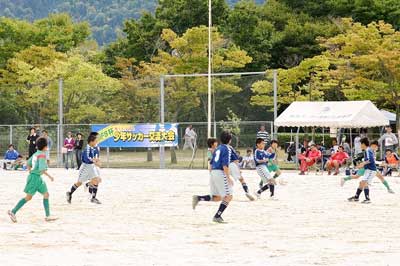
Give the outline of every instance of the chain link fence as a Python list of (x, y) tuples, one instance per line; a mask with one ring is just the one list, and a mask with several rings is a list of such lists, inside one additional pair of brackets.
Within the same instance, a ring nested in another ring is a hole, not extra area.
[[(27, 139), (30, 128), (35, 127), (39, 132), (46, 130), (53, 142), (51, 153), (50, 167), (64, 167), (64, 161), (60, 141), (65, 139), (67, 132), (71, 132), (75, 135), (82, 132), (86, 143), (86, 138), (91, 129), (91, 124), (79, 124), (63, 125), (62, 130), (58, 124), (44, 124), (42, 125), (0, 125), (0, 151), (5, 153), (9, 144), (13, 144), (19, 153), (26, 158), (28, 155), (28, 144)], [(192, 168), (203, 169), (207, 169), (207, 123), (203, 122), (181, 122), (178, 127), (179, 143), (178, 147), (172, 148), (166, 148), (164, 158), (166, 168), (171, 168), (188, 169)], [(270, 137), (279, 141), (280, 149), (279, 160), (282, 168), (291, 169), (296, 169), (296, 160), (290, 161), (290, 157), (287, 152), (290, 144), (296, 142), (296, 132), (289, 129), (280, 129), (276, 135), (273, 134), (273, 122), (269, 121), (243, 121), (239, 123), (227, 122), (218, 122), (213, 125), (213, 133), (215, 126), (216, 137), (225, 129), (231, 130), (234, 134), (232, 144), (244, 157), (247, 149), (253, 149), (257, 133), (261, 125), (265, 126), (268, 133), (272, 133)], [(160, 168), (160, 154), (158, 148), (102, 148), (101, 156), (104, 167), (121, 168)], [(348, 141), (351, 134), (347, 131), (340, 132), (340, 136), (330, 135), (329, 130), (315, 129), (317, 130), (301, 131), (299, 134), (299, 144), (302, 144), (304, 139), (317, 143), (321, 143), (328, 148), (332, 145), (332, 140), (336, 139), (341, 142), (344, 135)], [(190, 125), (192, 125), (197, 136), (190, 144), (185, 137), (185, 130)], [(381, 134), (380, 128), (369, 131), (367, 135), (370, 139), (378, 139)], [(356, 131), (352, 133), (352, 139), (360, 133)], [(63, 136), (59, 136), (60, 132), (63, 132)]]

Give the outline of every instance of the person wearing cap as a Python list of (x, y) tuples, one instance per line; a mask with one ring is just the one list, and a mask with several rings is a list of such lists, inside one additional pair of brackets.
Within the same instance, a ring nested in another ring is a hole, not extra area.
[(311, 144), (310, 146), (311, 146), (310, 150), (304, 153), (299, 155), (298, 159), (300, 160), (300, 175), (305, 175), (305, 172), (309, 169), (307, 168), (315, 164), (321, 157), (321, 151), (318, 150), (315, 144)]

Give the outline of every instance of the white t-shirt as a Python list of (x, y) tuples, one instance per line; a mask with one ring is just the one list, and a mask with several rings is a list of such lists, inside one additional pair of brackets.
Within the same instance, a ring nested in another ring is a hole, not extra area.
[(357, 136), (354, 140), (354, 146), (355, 154), (358, 154), (362, 152), (361, 145), (361, 137)]

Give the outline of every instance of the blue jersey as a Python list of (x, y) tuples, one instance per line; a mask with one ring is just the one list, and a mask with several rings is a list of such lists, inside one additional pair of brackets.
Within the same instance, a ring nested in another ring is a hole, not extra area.
[(262, 160), (268, 160), (270, 157), (272, 155), (263, 150), (256, 149), (254, 154), (254, 158), (256, 166), (261, 165), (267, 165), (267, 162), (259, 162)]
[(4, 159), (7, 160), (17, 160), (17, 159), (19, 155), (19, 153), (15, 150), (8, 150), (5, 154)]
[(223, 170), (223, 168), (224, 166), (229, 167), (230, 160), (231, 156), (231, 150), (227, 145), (223, 144), (217, 147), (213, 154), (213, 156), (210, 162), (211, 168), (213, 170)]
[(376, 171), (377, 169), (375, 161), (374, 153), (372, 149), (369, 147), (365, 150), (364, 155), (364, 159), (365, 161), (369, 161), (369, 163), (364, 166), (364, 169), (369, 170)]
[(229, 145), (228, 147), (229, 147), (231, 153), (230, 158), (230, 162), (238, 161), (239, 160), (239, 156), (237, 154), (235, 150), (232, 146)]
[(89, 145), (88, 144), (82, 153), (82, 162), (86, 164), (93, 164), (93, 159), (99, 157), (99, 151), (98, 147), (92, 147)]

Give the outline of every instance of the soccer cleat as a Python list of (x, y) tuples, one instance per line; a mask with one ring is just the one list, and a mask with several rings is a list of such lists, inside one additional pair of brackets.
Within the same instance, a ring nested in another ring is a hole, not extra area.
[(214, 215), (213, 220), (213, 222), (218, 223), (225, 223), (225, 221), (221, 218), (223, 217), (215, 217)]
[(192, 201), (192, 207), (194, 211), (199, 202), (198, 196), (194, 195), (193, 194)]
[(328, 175), (331, 175), (331, 170), (328, 170)]
[(339, 174), (338, 170), (337, 172), (336, 170), (335, 173), (333, 175), (335, 176)]
[(343, 178), (341, 178), (340, 182), (340, 186), (343, 187), (345, 183), (345, 179)]
[(255, 200), (254, 196), (249, 193), (247, 193), (245, 194), (247, 198), (251, 201), (254, 201)]
[(15, 214), (10, 210), (9, 209), (8, 214), (13, 223), (17, 223), (17, 220)]
[(388, 189), (388, 193), (392, 194), (396, 194), (395, 193), (392, 189)]
[(101, 203), (97, 198), (93, 198), (92, 197), (91, 202), (97, 204), (101, 204)]
[(58, 218), (53, 216), (47, 216), (46, 218), (45, 216), (45, 221), (48, 222), (50, 222), (58, 220)]
[(69, 192), (66, 192), (66, 198), (68, 203), (71, 204), (72, 196), (73, 195)]
[(274, 196), (270, 196), (270, 198), (269, 199), (273, 201), (277, 201), (278, 199)]
[(260, 194), (257, 190), (257, 192), (255, 192), (255, 194), (258, 200), (261, 199), (261, 192)]
[(361, 202), (363, 204), (370, 204), (371, 203), (370, 199), (366, 199)]
[(306, 172), (302, 171), (298, 174), (301, 175), (305, 175), (305, 173)]
[(348, 197), (348, 201), (353, 202), (358, 202), (359, 200), (360, 199), (354, 196), (349, 198)]

